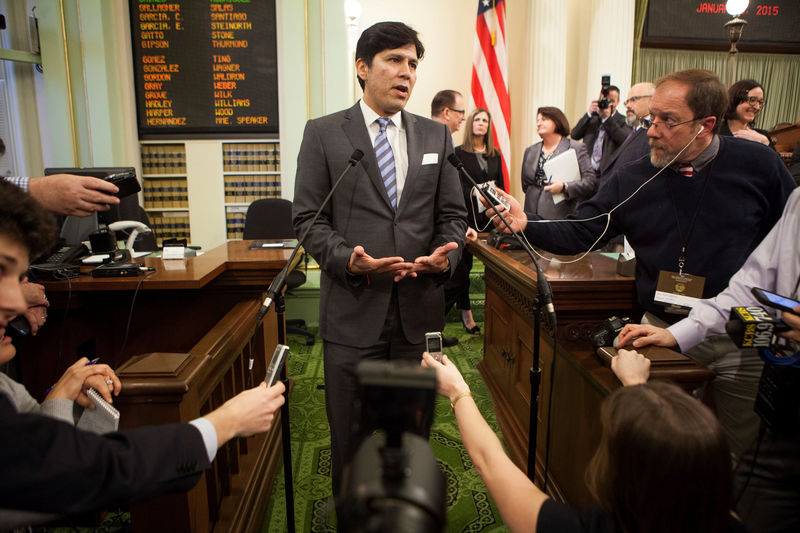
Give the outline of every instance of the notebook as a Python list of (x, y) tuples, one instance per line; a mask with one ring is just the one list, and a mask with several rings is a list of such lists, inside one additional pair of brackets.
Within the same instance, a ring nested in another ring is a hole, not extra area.
[[(544, 171), (549, 180), (555, 180), (564, 183), (568, 183), (580, 179), (580, 170), (575, 150), (571, 148), (564, 152), (546, 161), (543, 166)], [(557, 193), (552, 195), (554, 204), (559, 204), (565, 200), (563, 193)]]
[(84, 409), (76, 425), (77, 428), (99, 434), (101, 434), (117, 431), (119, 424), (120, 412), (110, 404), (94, 389), (90, 388), (86, 393), (89, 398), (95, 405), (95, 409)]

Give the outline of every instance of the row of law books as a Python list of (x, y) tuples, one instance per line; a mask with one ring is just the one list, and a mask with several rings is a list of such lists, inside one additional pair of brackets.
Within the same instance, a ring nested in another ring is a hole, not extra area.
[(143, 191), (144, 203), (147, 208), (188, 208), (189, 204), (187, 183), (187, 179), (146, 179), (144, 182)]
[(228, 239), (243, 239), (243, 235), (246, 217), (247, 207), (242, 207), (235, 206), (226, 208), (226, 231)]
[(160, 246), (164, 239), (174, 238), (190, 240), (190, 227), (188, 214), (182, 213), (172, 213), (168, 212), (155, 215), (151, 213), (148, 214), (150, 225), (154, 232), (157, 238), (157, 242)]
[(280, 170), (280, 147), (279, 143), (227, 143), (223, 145), (223, 169), (227, 172), (254, 171), (276, 171)]
[(166, 144), (162, 145), (141, 145), (142, 172), (145, 174), (186, 174), (186, 161), (185, 146), (182, 144)]
[(280, 197), (281, 193), (281, 186), (280, 179), (274, 179), (278, 176), (252, 175), (238, 175), (234, 176), (226, 176), (224, 185), (225, 193), (225, 201), (228, 203), (249, 203), (258, 199), (273, 197)]

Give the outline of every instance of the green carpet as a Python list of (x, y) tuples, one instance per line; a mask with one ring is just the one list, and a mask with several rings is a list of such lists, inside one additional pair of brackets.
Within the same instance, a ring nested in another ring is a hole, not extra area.
[[(291, 351), (288, 364), (288, 372), (295, 382), (290, 405), (290, 413), (295, 506), (295, 527), (297, 532), (328, 532), (337, 531), (331, 507), (329, 431), (324, 404), (322, 344), (319, 338), (314, 346), (306, 346), (302, 337), (289, 336)], [(447, 480), (447, 532), (492, 532), (507, 531), (494, 504), (461, 443), (456, 421), (446, 398), (437, 398), (430, 442), (435, 456)], [(478, 406), (492, 428), (499, 434), (491, 397), (476, 367), (482, 358), (483, 336), (467, 334), (460, 322), (460, 313), (456, 309), (449, 314), (444, 336), (459, 337), (459, 345), (446, 349), (446, 353), (458, 367), (470, 386)], [(263, 529), (264, 533), (286, 531), (286, 525), (283, 470), (278, 474)], [(480, 326), (483, 315), (483, 281), (479, 278), (484, 266), (476, 261), (471, 292), (474, 315)]]

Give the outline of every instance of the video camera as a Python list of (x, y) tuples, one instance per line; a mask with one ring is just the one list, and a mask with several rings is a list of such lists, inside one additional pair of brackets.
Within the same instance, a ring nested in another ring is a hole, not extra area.
[(382, 361), (363, 361), (358, 365), (356, 373), (359, 381), (360, 399), (356, 405), (357, 426), (353, 430), (361, 444), (344, 473), (341, 495), (337, 504), (338, 528), (343, 531), (368, 532), (400, 531), (439, 532), (444, 530), (446, 513), (446, 482), (427, 441), (432, 422), (436, 385), (435, 371), (416, 365)]

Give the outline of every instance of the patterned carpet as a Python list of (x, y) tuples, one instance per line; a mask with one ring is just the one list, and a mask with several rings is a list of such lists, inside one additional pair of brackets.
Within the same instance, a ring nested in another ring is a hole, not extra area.
[[(335, 519), (331, 509), (329, 429), (325, 412), (323, 382), (322, 343), (318, 340), (314, 346), (305, 346), (302, 337), (289, 336), (291, 349), (288, 371), (295, 381), (290, 407), (295, 507), (295, 527), (298, 532), (336, 532)], [(507, 531), (494, 504), (461, 443), (455, 418), (446, 399), (437, 397), (430, 444), (447, 481), (447, 532), (494, 532)], [(499, 433), (490, 395), (476, 367), (482, 358), (483, 336), (467, 334), (460, 322), (460, 315), (453, 310), (449, 316), (444, 335), (459, 338), (459, 345), (445, 350), (456, 364), (469, 384), (479, 408), (493, 429)], [(286, 531), (284, 488), (282, 469), (278, 474), (263, 529), (264, 533)], [(473, 283), (474, 311), (477, 320), (481, 319), (483, 287), (480, 283)]]

